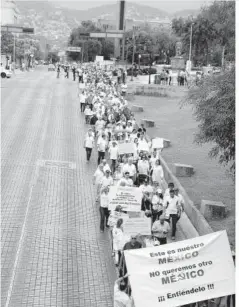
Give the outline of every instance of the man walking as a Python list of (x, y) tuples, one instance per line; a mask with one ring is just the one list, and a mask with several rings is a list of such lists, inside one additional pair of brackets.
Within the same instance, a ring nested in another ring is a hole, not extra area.
[(103, 160), (105, 158), (105, 154), (107, 147), (107, 143), (106, 138), (104, 134), (102, 134), (102, 137), (100, 137), (97, 143), (98, 153), (98, 165), (100, 164), (101, 160)]
[(75, 81), (75, 79), (76, 69), (74, 65), (72, 69), (73, 77), (73, 81)]
[(90, 128), (86, 135), (85, 142), (84, 141), (84, 146), (86, 150), (86, 155), (87, 161), (89, 161), (91, 156), (92, 150), (94, 147), (94, 138), (93, 133), (91, 128)]
[(176, 225), (178, 220), (178, 214), (180, 210), (179, 201), (178, 197), (175, 194), (174, 189), (171, 189), (169, 192), (170, 196), (168, 198), (167, 196), (165, 197), (163, 205), (165, 212), (165, 214), (166, 220), (169, 224), (171, 219), (172, 221), (172, 240), (175, 240), (176, 229)]
[(170, 229), (169, 223), (166, 221), (164, 215), (161, 215), (159, 218), (159, 220), (156, 220), (153, 224), (152, 229), (152, 233), (156, 239), (160, 242), (160, 245), (167, 244), (167, 235)]

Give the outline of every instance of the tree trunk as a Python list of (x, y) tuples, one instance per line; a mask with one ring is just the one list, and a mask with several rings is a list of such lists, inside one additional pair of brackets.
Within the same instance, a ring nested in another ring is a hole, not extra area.
[(225, 48), (225, 44), (222, 49), (222, 53), (221, 66), (224, 71), (225, 66), (224, 62)]

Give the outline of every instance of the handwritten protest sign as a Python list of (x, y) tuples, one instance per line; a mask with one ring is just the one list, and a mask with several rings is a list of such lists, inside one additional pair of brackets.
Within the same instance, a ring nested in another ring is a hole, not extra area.
[(124, 233), (128, 235), (136, 235), (140, 233), (142, 235), (151, 235), (151, 219), (146, 217), (141, 218), (137, 217), (135, 218), (130, 218), (125, 221), (123, 225), (124, 229)]
[(118, 145), (118, 149), (119, 155), (126, 154), (133, 154), (134, 152), (134, 143), (129, 143), (123, 142), (125, 143), (119, 143)]
[(156, 138), (152, 140), (152, 148), (160, 149), (164, 148), (164, 139), (160, 138)]
[(117, 205), (121, 205), (123, 210), (126, 211), (133, 211), (137, 212), (141, 211), (141, 207), (142, 193), (140, 189), (135, 187), (120, 187), (112, 186), (110, 187), (109, 196), (109, 210), (114, 210)]
[(128, 272), (134, 300), (137, 307), (143, 307), (147, 306), (154, 307), (173, 307), (233, 294), (235, 293), (235, 269), (227, 236), (226, 231), (221, 231), (183, 241), (156, 247), (149, 247), (145, 249), (138, 249), (125, 251), (125, 255)]

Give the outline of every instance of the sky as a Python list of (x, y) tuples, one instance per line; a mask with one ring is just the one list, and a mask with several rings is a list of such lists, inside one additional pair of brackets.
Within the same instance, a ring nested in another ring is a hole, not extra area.
[[(198, 9), (204, 4), (211, 2), (213, 1), (208, 0), (174, 0), (160, 0), (154, 1), (148, 0), (150, 1), (143, 0), (145, 1), (139, 0), (132, 0), (128, 2), (133, 2), (153, 7), (172, 13), (182, 10), (193, 9)], [(84, 10), (94, 7), (100, 6), (106, 4), (115, 3), (116, 1), (115, 0), (107, 1), (100, 1), (102, 0), (93, 1), (73, 0), (75, 1), (55, 0), (49, 0), (49, 2), (56, 2), (60, 4), (65, 7), (74, 8)]]

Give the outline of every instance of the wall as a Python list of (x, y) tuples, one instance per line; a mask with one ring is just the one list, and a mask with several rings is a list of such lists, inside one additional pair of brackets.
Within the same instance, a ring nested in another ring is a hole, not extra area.
[(18, 12), (15, 1), (3, 0), (1, 0), (1, 25), (10, 24), (16, 24), (17, 22), (18, 16)]

